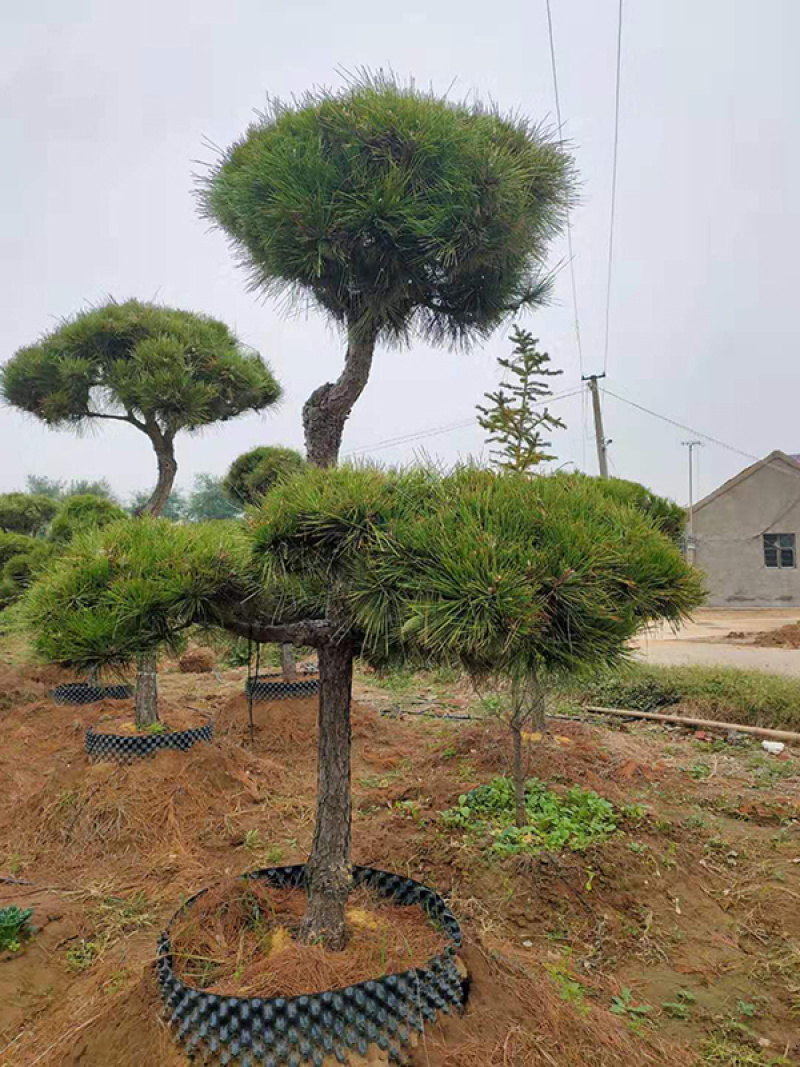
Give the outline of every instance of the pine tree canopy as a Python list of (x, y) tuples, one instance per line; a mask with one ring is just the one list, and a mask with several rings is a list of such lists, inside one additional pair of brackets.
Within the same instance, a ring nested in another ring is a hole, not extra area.
[(234, 460), (225, 478), (225, 490), (230, 498), (240, 509), (245, 505), (254, 505), (281, 480), (301, 471), (307, 465), (304, 457), (298, 452), (292, 449), (278, 446), (259, 446), (241, 455)]
[(202, 315), (131, 300), (124, 303), (111, 303), (79, 313), (32, 345), (19, 349), (0, 371), (0, 389), (5, 400), (52, 426), (80, 428), (94, 418), (128, 422), (147, 433), (154, 429), (169, 437), (184, 429), (191, 430), (253, 410), (259, 410), (277, 401), (281, 389), (259, 354), (245, 349), (224, 323)]
[(105, 497), (88, 494), (76, 494), (67, 498), (52, 521), (47, 532), (48, 540), (61, 544), (71, 541), (78, 533), (100, 528), (125, 517), (125, 511), (117, 504)]
[(77, 540), (28, 593), (25, 610), (39, 653), (49, 660), (82, 668), (128, 663), (141, 653), (175, 641), (183, 628), (194, 624), (222, 626), (244, 634), (270, 625), (332, 619), (355, 639), (358, 652), (376, 666), (392, 662), (458, 662), (475, 675), (519, 668), (557, 672), (616, 662), (625, 656), (628, 641), (646, 624), (656, 620), (681, 621), (702, 599), (701, 579), (641, 511), (611, 499), (597, 480), (565, 474), (535, 479), (465, 467), (445, 476), (421, 468), (402, 472), (344, 467), (329, 470), (310, 468), (275, 487), (245, 522), (180, 526), (158, 519), (127, 520)]
[(291, 105), (276, 101), (212, 169), (200, 189), (201, 211), (227, 233), (256, 288), (311, 302), (340, 322), (372, 339), (407, 339), (413, 332), (432, 340), (462, 342), (484, 336), (521, 306), (541, 304), (549, 287), (542, 267), (549, 240), (560, 231), (574, 183), (572, 160), (553, 132), (515, 115), (507, 116), (480, 105), (451, 103), (380, 74), (363, 76), (340, 93), (310, 93)]
[(549, 453), (550, 442), (544, 439), (541, 431), (565, 428), (565, 423), (540, 404), (553, 394), (546, 380), (563, 372), (549, 367), (550, 355), (537, 349), (538, 342), (530, 332), (515, 326), (511, 338), (514, 347), (511, 359), (498, 358), (498, 363), (504, 372), (504, 380), (497, 391), (485, 394), (489, 406), (477, 405), (479, 425), (487, 432), (487, 442), (499, 446), (490, 452), (499, 468), (523, 473), (556, 456)]
[(59, 509), (59, 503), (46, 495), (15, 492), (0, 494), (0, 530), (12, 533), (36, 535), (41, 533)]

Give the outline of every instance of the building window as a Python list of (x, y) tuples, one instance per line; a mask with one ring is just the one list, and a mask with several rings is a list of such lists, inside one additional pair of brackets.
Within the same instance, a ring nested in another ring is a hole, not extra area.
[(796, 567), (795, 534), (780, 534), (772, 533), (763, 535), (764, 563), (767, 568), (776, 568), (781, 569)]

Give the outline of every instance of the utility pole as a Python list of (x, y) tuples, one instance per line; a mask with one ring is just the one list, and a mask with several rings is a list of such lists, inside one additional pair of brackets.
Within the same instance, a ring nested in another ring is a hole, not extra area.
[(689, 500), (688, 509), (688, 526), (687, 549), (693, 554), (695, 549), (694, 532), (694, 466), (693, 457), (694, 449), (703, 446), (703, 442), (699, 440), (688, 440), (681, 442), (683, 446), (688, 448), (688, 458), (689, 462), (688, 477)]
[(607, 442), (604, 431), (598, 384), (598, 380), (605, 377), (605, 373), (598, 375), (583, 376), (582, 380), (587, 381), (592, 400), (599, 471), (601, 478), (608, 478)]

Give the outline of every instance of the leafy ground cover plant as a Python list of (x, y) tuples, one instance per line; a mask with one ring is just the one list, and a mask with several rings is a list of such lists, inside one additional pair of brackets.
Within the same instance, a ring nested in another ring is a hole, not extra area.
[(23, 941), (34, 933), (29, 923), (33, 913), (33, 908), (21, 909), (15, 905), (0, 908), (0, 951), (7, 951), (16, 952), (20, 950)]
[(460, 797), (457, 807), (442, 812), (442, 820), (449, 826), (463, 829), (471, 834), (484, 835), (491, 840), (491, 850), (501, 855), (513, 855), (522, 853), (555, 852), (565, 850), (582, 851), (609, 838), (617, 829), (622, 816), (611, 803), (592, 791), (575, 786), (562, 795), (553, 791), (537, 778), (526, 781), (525, 796), (526, 825), (520, 827), (514, 824), (516, 804), (513, 781), (499, 776), (486, 785)]

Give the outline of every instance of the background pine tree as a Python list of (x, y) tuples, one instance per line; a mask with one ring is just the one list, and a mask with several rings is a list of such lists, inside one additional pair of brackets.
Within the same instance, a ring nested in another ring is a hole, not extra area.
[(550, 356), (537, 350), (538, 342), (530, 332), (515, 326), (511, 335), (513, 350), (511, 359), (497, 359), (507, 375), (497, 391), (484, 394), (490, 406), (477, 405), (479, 425), (488, 432), (487, 443), (499, 446), (491, 451), (491, 455), (500, 469), (526, 472), (543, 462), (556, 457), (548, 452), (550, 441), (544, 439), (542, 432), (565, 428), (565, 423), (539, 404), (553, 394), (545, 379), (560, 375), (562, 371), (549, 368)]

